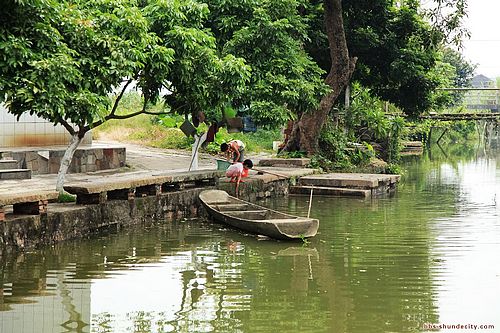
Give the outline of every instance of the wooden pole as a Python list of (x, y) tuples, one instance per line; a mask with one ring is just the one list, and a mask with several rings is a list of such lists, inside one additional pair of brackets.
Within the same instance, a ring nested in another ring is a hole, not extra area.
[(309, 218), (310, 217), (310, 213), (312, 205), (313, 191), (313, 187), (311, 187), (310, 197), (309, 200), (309, 204), (307, 218)]
[(267, 173), (271, 175), (273, 175), (279, 177), (286, 178), (290, 178), (287, 176), (271, 172), (268, 171), (255, 168), (251, 169), (253, 170), (261, 173)]

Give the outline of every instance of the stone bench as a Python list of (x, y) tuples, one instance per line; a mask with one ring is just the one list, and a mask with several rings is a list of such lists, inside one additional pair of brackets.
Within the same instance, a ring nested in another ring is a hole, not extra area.
[(25, 179), (31, 179), (31, 170), (29, 169), (2, 169), (4, 170), (0, 170), (0, 180), (6, 180)]
[(216, 185), (220, 177), (224, 175), (224, 171), (218, 170), (199, 170), (188, 172), (162, 173), (141, 172), (137, 173), (115, 174), (96, 179), (67, 184), (64, 188), (66, 191), (77, 196), (77, 204), (90, 204), (103, 203), (109, 200), (132, 200), (136, 197), (151, 195), (159, 195), (164, 192), (182, 189), (187, 186)]
[(54, 200), (58, 198), (58, 192), (54, 190), (50, 190), (16, 189), (16, 190), (0, 194), (0, 222), (5, 221), (5, 206), (13, 205), (13, 214), (21, 214), (38, 215), (47, 213), (47, 205), (50, 200)]

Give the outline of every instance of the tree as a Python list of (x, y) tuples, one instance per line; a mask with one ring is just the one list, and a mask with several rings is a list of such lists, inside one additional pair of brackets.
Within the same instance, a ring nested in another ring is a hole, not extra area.
[(320, 132), (337, 98), (345, 88), (349, 82), (356, 66), (357, 57), (350, 56), (345, 34), (343, 17), (342, 4), (342, 0), (324, 0), (324, 14), (325, 30), (329, 46), (330, 64), (329, 72), (325, 79), (325, 83), (332, 89), (329, 93), (322, 97), (319, 107), (315, 112), (303, 112), (299, 120), (295, 122), (289, 139), (285, 147), (285, 151), (301, 150), (311, 154), (317, 151), (317, 145)]
[(300, 12), (306, 2), (305, 0), (206, 0), (210, 10), (208, 25), (216, 36), (218, 48), (222, 54), (233, 54), (244, 59), (252, 69), (250, 79), (244, 90), (238, 98), (232, 101), (233, 106), (247, 110), (257, 123), (269, 126), (279, 126), (288, 120), (296, 118), (297, 114), (317, 107), (319, 99), (329, 89), (322, 81), (323, 72), (307, 54), (302, 46), (307, 35), (307, 22)]
[[(409, 115), (415, 115), (431, 108), (437, 100), (434, 95), (434, 91), (442, 82), (442, 78), (437, 75), (440, 71), (434, 69), (439, 58), (438, 49), (443, 42), (450, 40), (458, 43), (464, 31), (461, 27), (461, 20), (465, 14), (465, 1), (436, 0), (437, 6), (424, 12), (420, 10), (419, 1), (350, 1), (324, 0), (322, 8), (319, 1), (312, 1), (306, 12), (310, 17), (310, 42), (306, 44), (307, 50), (328, 74), (324, 81), (332, 88), (332, 92), (321, 100), (320, 108), (314, 112), (304, 113), (294, 126), (294, 131), (286, 149), (291, 150), (303, 150), (310, 154), (317, 150), (317, 139), (328, 114), (351, 78), (359, 81), (379, 97), (392, 102), (404, 109)], [(449, 14), (442, 16), (443, 8), (448, 9)], [(427, 23), (426, 17), (431, 18), (431, 23)]]
[[(141, 2), (141, 8), (135, 2), (122, 0), (72, 1), (41, 0), (29, 2), (15, 0), (7, 3), (6, 13), (0, 20), (0, 47), (3, 56), (0, 60), (0, 98), (6, 103), (8, 111), (20, 117), (25, 111), (64, 126), (72, 138), (61, 162), (56, 189), (62, 193), (65, 176), (73, 155), (86, 132), (108, 120), (129, 118), (142, 113), (149, 113), (148, 105), (157, 100), (163, 88), (168, 88), (166, 100), (169, 104), (166, 112), (177, 112), (187, 114), (209, 107), (216, 108), (240, 90), (248, 76), (248, 69), (241, 59), (228, 55), (224, 58), (218, 58), (212, 36), (202, 28), (201, 22), (207, 14), (206, 6), (190, 0), (171, 2), (155, 1)], [(124, 115), (115, 114), (125, 90), (136, 81), (144, 96), (144, 107), (136, 112)], [(121, 87), (113, 103), (110, 96)]]
[(454, 76), (453, 87), (461, 88), (470, 87), (471, 81), (474, 75), (477, 65), (471, 63), (465, 59), (463, 55), (457, 51), (449, 47), (445, 47), (442, 51), (443, 57), (442, 61), (451, 65), (454, 69), (455, 74)]
[(171, 1), (160, 1), (150, 0), (143, 9), (145, 16), (151, 24), (151, 32), (160, 39), (160, 44), (174, 51), (175, 55), (171, 62), (166, 66), (157, 66), (155, 58), (148, 62), (141, 74), (139, 81), (139, 86), (144, 94), (146, 102), (154, 102), (160, 97), (162, 90), (168, 90), (163, 98), (171, 112), (183, 115), (196, 114), (200, 111), (205, 112), (211, 120), (220, 119), (224, 106), (234, 98), (243, 92), (251, 72), (251, 68), (245, 62), (243, 58), (239, 58), (228, 52), (222, 54), (217, 50), (216, 39), (205, 25), (209, 15), (208, 6), (193, 0)]

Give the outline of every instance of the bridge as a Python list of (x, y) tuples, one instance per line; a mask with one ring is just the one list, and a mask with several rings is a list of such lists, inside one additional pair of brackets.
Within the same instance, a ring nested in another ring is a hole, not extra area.
[[(447, 121), (472, 120), (499, 121), (500, 117), (499, 107), (500, 101), (500, 88), (443, 88), (437, 89), (442, 91), (461, 92), (465, 93), (464, 100), (464, 105), (467, 110), (474, 110), (477, 112), (451, 113), (432, 113), (428, 115), (423, 115), (419, 116), (419, 119), (429, 119)], [(485, 110), (489, 110), (491, 112), (485, 112)]]
[(423, 115), (419, 116), (419, 119), (429, 119), (447, 121), (472, 120), (485, 120), (489, 121), (494, 120), (500, 121), (500, 112), (490, 113), (446, 113)]

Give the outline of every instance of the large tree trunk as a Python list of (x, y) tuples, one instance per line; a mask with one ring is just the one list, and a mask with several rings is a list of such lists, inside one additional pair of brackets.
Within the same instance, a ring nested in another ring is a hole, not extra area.
[(318, 139), (321, 130), (326, 121), (328, 115), (338, 97), (348, 84), (354, 70), (357, 58), (350, 58), (344, 31), (341, 0), (324, 0), (325, 26), (329, 44), (331, 63), (330, 71), (325, 79), (325, 83), (331, 87), (331, 92), (324, 96), (321, 101), (318, 109), (313, 112), (303, 113), (299, 119), (294, 123), (293, 129), (289, 139), (284, 149), (286, 151), (306, 151), (309, 155), (316, 152), (318, 148)]
[(60, 168), (59, 168), (56, 186), (56, 191), (63, 195), (64, 189), (63, 187), (64, 185), (66, 175), (74, 154), (77, 148), (83, 139), (83, 135), (78, 133), (73, 134), (71, 138), (70, 142), (61, 160)]

